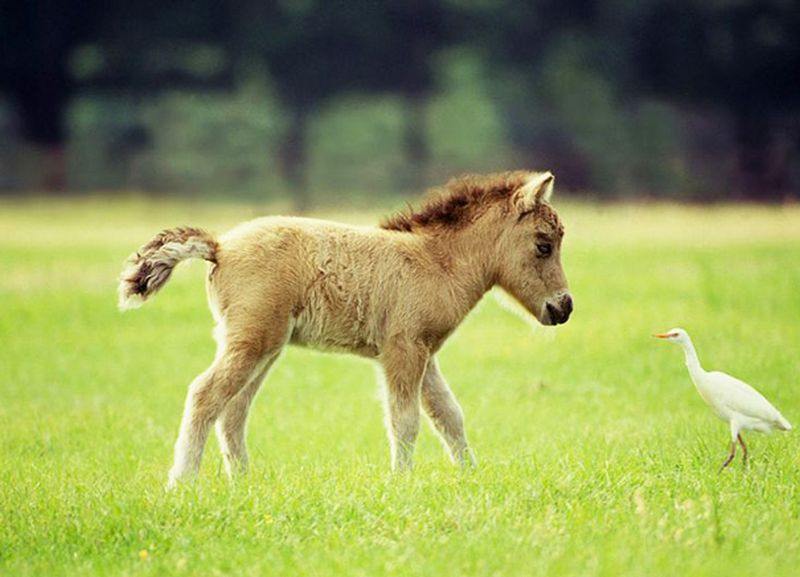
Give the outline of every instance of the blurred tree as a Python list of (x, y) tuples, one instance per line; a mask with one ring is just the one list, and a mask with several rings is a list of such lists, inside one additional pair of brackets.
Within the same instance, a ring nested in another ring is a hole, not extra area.
[[(3, 6), (0, 31), (11, 49), (2, 52), (2, 89), (12, 94), (19, 108), (28, 140), (54, 151), (52, 156), (58, 160), (65, 136), (64, 117), (67, 104), (77, 90), (101, 90), (127, 94), (146, 94), (174, 88), (207, 89), (232, 88), (236, 74), (252, 65), (254, 60), (262, 60), (275, 80), (287, 120), (281, 155), (284, 176), (301, 209), (308, 207), (307, 188), (304, 181), (307, 147), (305, 140), (309, 118), (328, 99), (344, 91), (400, 93), (407, 107), (406, 155), (411, 166), (410, 174), (422, 177), (429, 154), (425, 136), (425, 104), (434, 87), (430, 57), (445, 41), (444, 11), (438, 0), (358, 0), (330, 2), (302, 2), (210, 0), (179, 0), (167, 3), (148, 0), (112, 5), (88, 1), (68, 3), (45, 0), (34, 3), (18, 1)], [(63, 184), (63, 168), (49, 184), (59, 189)], [(406, 185), (416, 186), (420, 182), (411, 177)]]
[(235, 33), (229, 7), (218, 0), (173, 0), (168, 3), (151, 0), (139, 0), (135, 2), (106, 5), (93, 33), (73, 55), (70, 71), (80, 88), (90, 90), (108, 90), (126, 93), (148, 93), (173, 89), (205, 90), (210, 89), (230, 89), (234, 87), (233, 65), (228, 52), (230, 39)]
[[(721, 109), (733, 116), (738, 152), (738, 187), (742, 195), (757, 199), (778, 198), (791, 188), (789, 158), (778, 141), (782, 138), (796, 146), (799, 136), (796, 120), (800, 114), (800, 93), (797, 89), (797, 80), (800, 76), (800, 12), (796, 3), (779, 0), (751, 0), (708, 2), (698, 0), (679, 2), (665, 0), (648, 3), (644, 6), (632, 51), (643, 86), (651, 91), (692, 104)], [(790, 123), (786, 120), (795, 118), (794, 134), (788, 134)]]
[[(800, 139), (800, 95), (793, 80), (800, 70), (800, 11), (788, 0), (540, 0), (531, 3), (518, 0), (175, 0), (167, 3), (149, 0), (112, 4), (91, 0), (8, 0), (0, 5), (0, 91), (12, 98), (26, 140), (42, 151), (49, 167), (39, 171), (50, 188), (64, 187), (65, 112), (73, 96), (98, 93), (124, 95), (126, 106), (162, 90), (228, 91), (267, 71), (280, 109), (269, 117), (285, 118), (279, 156), (285, 182), (301, 210), (310, 204), (306, 179), (308, 124), (326, 104), (354, 95), (392, 94), (403, 104), (405, 170), (395, 187), (418, 189), (425, 183), (430, 164), (428, 103), (447, 75), (439, 53), (460, 51), (483, 56), (477, 59), (486, 99), (503, 111), (507, 136), (527, 165), (553, 167), (567, 186), (612, 191), (674, 192), (685, 184), (685, 146), (674, 126), (677, 117), (691, 118), (690, 108), (703, 110), (704, 120), (726, 117), (713, 130), (724, 150), (715, 157), (714, 170), (726, 167), (733, 155), (727, 128), (735, 126), (739, 188), (750, 197), (767, 198), (796, 187)], [(130, 113), (118, 151), (141, 150), (153, 142), (136, 114)], [(275, 100), (271, 96), (252, 106), (265, 108)]]
[(68, 72), (69, 58), (75, 48), (90, 38), (97, 25), (100, 12), (100, 3), (95, 1), (75, 2), (64, 2), (57, 0), (40, 0), (36, 2), (16, 1), (0, 4), (0, 35), (3, 45), (0, 55), (0, 90), (10, 95), (19, 112), (24, 137), (31, 143), (42, 150), (46, 159), (46, 169), (43, 174), (45, 186), (52, 189), (64, 189), (65, 173), (63, 161), (63, 145), (65, 137), (64, 120), (65, 109), (75, 89)]
[(562, 111), (566, 99), (575, 96), (569, 92), (578, 87), (582, 90), (597, 92), (594, 87), (605, 82), (601, 78), (576, 79), (575, 66), (565, 67), (564, 63), (593, 59), (580, 65), (592, 75), (599, 61), (596, 50), (598, 43), (591, 33), (598, 20), (598, 2), (582, 0), (543, 0), (539, 2), (460, 0), (456, 4), (461, 15), (459, 33), (464, 40), (477, 38), (484, 55), (487, 73), (493, 78), (493, 92), (505, 111), (507, 132), (514, 147), (524, 155), (523, 164), (534, 167), (545, 166), (556, 171), (562, 184), (572, 187), (583, 187), (598, 181), (569, 128), (563, 119), (575, 112), (583, 113), (587, 103), (579, 103), (578, 110)]
[(145, 93), (179, 87), (193, 88), (231, 87), (230, 66), (222, 53), (213, 47), (231, 35), (225, 25), (227, 20), (219, 2), (182, 0), (166, 4), (152, 0), (117, 4), (88, 0), (69, 2), (47, 0), (21, 1), (4, 2), (0, 8), (0, 35), (5, 43), (0, 56), (0, 90), (11, 95), (20, 117), (24, 136), (31, 144), (44, 150), (43, 183), (47, 189), (62, 190), (66, 183), (63, 150), (65, 139), (65, 113), (72, 97), (80, 90), (104, 90)]
[[(262, 58), (275, 82), (287, 119), (281, 154), (284, 176), (301, 211), (309, 206), (309, 195), (305, 174), (308, 146), (306, 140), (309, 120), (325, 101), (342, 92), (394, 92), (402, 95), (407, 105), (406, 153), (411, 165), (411, 174), (422, 176), (429, 155), (425, 135), (425, 103), (435, 84), (430, 61), (434, 52), (446, 43), (443, 8), (437, 0), (391, 0), (384, 2), (361, 0), (326, 2), (268, 2), (252, 0), (240, 5), (237, 41), (237, 52), (241, 61), (247, 62), (255, 55)], [(414, 186), (420, 182), (412, 178), (407, 184)]]

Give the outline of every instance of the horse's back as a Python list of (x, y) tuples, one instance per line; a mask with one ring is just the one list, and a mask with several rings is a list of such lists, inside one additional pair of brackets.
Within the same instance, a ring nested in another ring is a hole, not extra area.
[(292, 326), (291, 341), (300, 345), (349, 351), (369, 356), (376, 355), (383, 322), (392, 298), (391, 286), (398, 276), (391, 272), (400, 264), (395, 234), (372, 227), (362, 227), (315, 219), (295, 217), (264, 217), (241, 224), (220, 237), (218, 264), (210, 277), (210, 294), (223, 312), (269, 318), (276, 309), (288, 311)]

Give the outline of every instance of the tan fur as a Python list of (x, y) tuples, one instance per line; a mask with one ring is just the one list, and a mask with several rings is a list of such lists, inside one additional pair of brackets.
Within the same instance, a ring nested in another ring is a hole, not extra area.
[[(466, 463), (474, 461), (464, 432), (462, 411), (438, 369), (435, 356), (442, 344), (489, 288), (499, 284), (545, 325), (566, 321), (572, 306), (559, 258), (563, 229), (556, 213), (544, 198), (552, 189), (552, 174), (516, 172), (454, 180), (419, 211), (393, 217), (380, 228), (350, 226), (307, 218), (267, 217), (242, 224), (216, 240), (196, 228), (184, 237), (196, 247), (183, 254), (172, 246), (177, 235), (163, 233), (140, 250), (129, 263), (121, 283), (120, 295), (149, 295), (147, 281), (154, 267), (169, 268), (160, 272), (154, 291), (161, 286), (179, 257), (200, 256), (212, 261), (207, 290), (217, 324), (218, 353), (213, 364), (191, 384), (175, 453), (171, 482), (198, 469), (207, 434), (214, 421), (229, 472), (246, 466), (244, 430), (249, 405), (270, 366), (287, 343), (348, 352), (377, 359), (383, 367), (387, 389), (387, 422), (394, 468), (410, 468), (421, 404), (455, 461)], [(544, 243), (552, 247), (550, 256), (540, 254)]]

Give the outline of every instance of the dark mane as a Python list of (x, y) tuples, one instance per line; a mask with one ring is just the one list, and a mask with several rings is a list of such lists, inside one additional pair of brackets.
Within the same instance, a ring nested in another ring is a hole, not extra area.
[(525, 184), (532, 172), (526, 171), (509, 171), (484, 175), (470, 174), (452, 179), (443, 187), (431, 190), (430, 198), (417, 210), (410, 206), (407, 210), (394, 214), (380, 223), (382, 229), (401, 231), (411, 231), (415, 229), (436, 226), (455, 229), (467, 224), (489, 203), (509, 197), (512, 193)]

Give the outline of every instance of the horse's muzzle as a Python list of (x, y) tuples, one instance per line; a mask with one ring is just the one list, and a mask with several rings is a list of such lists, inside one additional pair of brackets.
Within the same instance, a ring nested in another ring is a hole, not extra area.
[(546, 300), (545, 307), (550, 321), (548, 324), (554, 325), (563, 324), (567, 322), (573, 310), (573, 302), (569, 293), (563, 293), (554, 301)]

